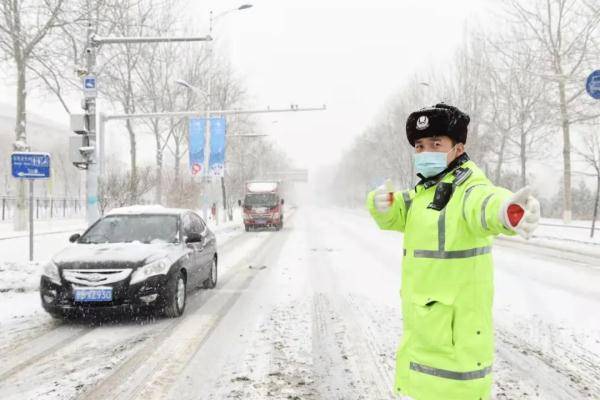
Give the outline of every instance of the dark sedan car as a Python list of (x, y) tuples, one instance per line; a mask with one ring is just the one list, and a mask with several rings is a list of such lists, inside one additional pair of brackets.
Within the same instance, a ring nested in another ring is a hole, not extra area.
[(70, 240), (73, 244), (55, 255), (45, 267), (41, 278), (40, 291), (42, 304), (45, 310), (55, 317), (61, 318), (76, 312), (98, 310), (135, 310), (148, 307), (155, 308), (168, 317), (178, 317), (185, 311), (187, 289), (198, 287), (214, 288), (217, 282), (217, 249), (215, 237), (198, 214), (190, 210), (170, 209), (158, 206), (137, 206), (114, 210), (97, 221), (82, 235), (74, 234)]

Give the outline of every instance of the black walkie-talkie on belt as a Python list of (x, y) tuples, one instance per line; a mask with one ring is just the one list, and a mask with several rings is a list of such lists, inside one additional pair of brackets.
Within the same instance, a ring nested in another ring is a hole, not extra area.
[(436, 186), (436, 188), (433, 201), (428, 205), (428, 209), (433, 209), (439, 211), (443, 209), (447, 204), (452, 196), (453, 190), (453, 184), (448, 182), (439, 182)]
[(446, 206), (452, 196), (455, 188), (460, 185), (472, 174), (472, 170), (465, 168), (459, 168), (454, 172), (455, 178), (452, 182), (439, 182), (436, 186), (436, 188), (433, 201), (428, 205), (428, 208), (440, 211)]

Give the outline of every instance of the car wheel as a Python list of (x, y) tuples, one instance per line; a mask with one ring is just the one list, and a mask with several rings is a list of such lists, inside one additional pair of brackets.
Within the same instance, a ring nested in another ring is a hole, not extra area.
[(217, 283), (218, 276), (217, 259), (213, 257), (210, 268), (210, 273), (209, 278), (206, 279), (203, 284), (204, 288), (211, 289), (215, 287)]
[(250, 226), (249, 225), (245, 225), (245, 231), (248, 232), (250, 231)]
[(167, 297), (165, 307), (164, 305), (163, 313), (166, 317), (173, 318), (181, 316), (184, 311), (186, 303), (186, 282), (185, 277), (182, 271), (178, 271), (168, 283)]

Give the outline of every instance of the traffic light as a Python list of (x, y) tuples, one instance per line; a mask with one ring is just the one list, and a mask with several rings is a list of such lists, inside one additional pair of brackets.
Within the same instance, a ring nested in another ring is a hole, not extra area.
[(81, 135), (85, 135), (89, 133), (89, 114), (70, 114), (70, 124), (71, 130), (77, 134)]

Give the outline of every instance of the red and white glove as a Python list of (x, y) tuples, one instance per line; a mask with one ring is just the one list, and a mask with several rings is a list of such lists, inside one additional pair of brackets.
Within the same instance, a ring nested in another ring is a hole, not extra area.
[(377, 211), (381, 213), (388, 212), (394, 200), (394, 188), (392, 183), (390, 179), (387, 179), (384, 184), (379, 187), (375, 190), (374, 201), (374, 205)]
[(517, 192), (505, 202), (500, 211), (500, 218), (506, 228), (511, 229), (524, 238), (529, 239), (532, 235), (534, 230), (537, 228), (540, 217), (540, 203), (531, 194), (531, 189), (527, 186)]

